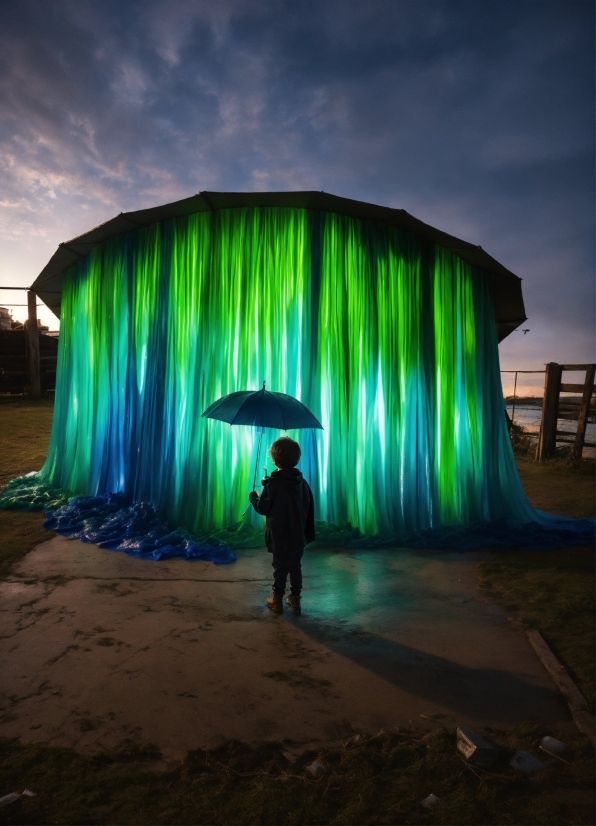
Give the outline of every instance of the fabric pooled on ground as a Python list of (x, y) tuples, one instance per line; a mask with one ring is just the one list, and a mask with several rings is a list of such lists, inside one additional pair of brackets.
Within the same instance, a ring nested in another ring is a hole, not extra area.
[(52, 510), (63, 506), (73, 497), (71, 492), (49, 486), (41, 477), (40, 473), (34, 472), (12, 479), (0, 493), (0, 509), (22, 510), (29, 511)]
[(143, 559), (158, 560), (180, 557), (210, 561), (216, 564), (227, 564), (235, 561), (238, 557), (227, 544), (216, 538), (210, 538), (200, 541), (182, 529), (171, 529), (160, 518), (154, 506), (143, 502), (131, 502), (124, 493), (114, 493), (98, 496), (73, 496), (69, 492), (53, 489), (44, 482), (36, 473), (12, 480), (0, 496), (0, 508), (26, 510), (45, 510), (47, 518), (43, 524), (46, 528), (67, 537), (95, 544), (104, 549), (123, 551), (132, 556)]
[(122, 493), (110, 493), (105, 495), (92, 497), (75, 497), (59, 510), (49, 513), (43, 527), (68, 537), (95, 544), (104, 549), (123, 551), (138, 558), (158, 560), (179, 557), (212, 561), (216, 564), (227, 564), (235, 561), (238, 556), (227, 545), (214, 538), (206, 541), (197, 541), (184, 529), (169, 529), (160, 519), (154, 506), (143, 502), (132, 502)]

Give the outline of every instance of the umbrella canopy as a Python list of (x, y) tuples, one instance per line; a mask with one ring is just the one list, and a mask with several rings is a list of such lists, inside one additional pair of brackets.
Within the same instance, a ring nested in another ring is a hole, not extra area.
[(310, 428), (323, 429), (322, 425), (306, 406), (293, 397), (283, 393), (266, 391), (264, 382), (261, 391), (238, 391), (222, 397), (203, 412), (203, 417), (216, 419), (234, 425), (243, 425), (274, 428), (284, 430)]

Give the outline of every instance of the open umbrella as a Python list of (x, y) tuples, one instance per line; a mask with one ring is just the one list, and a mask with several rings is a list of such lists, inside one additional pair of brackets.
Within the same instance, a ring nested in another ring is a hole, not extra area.
[(202, 413), (203, 417), (216, 419), (234, 425), (247, 425), (261, 428), (253, 482), (253, 490), (256, 483), (257, 470), (260, 457), (263, 427), (277, 428), (282, 430), (313, 428), (323, 429), (322, 425), (306, 406), (293, 397), (283, 393), (266, 391), (266, 381), (260, 391), (238, 391), (227, 395), (214, 402)]

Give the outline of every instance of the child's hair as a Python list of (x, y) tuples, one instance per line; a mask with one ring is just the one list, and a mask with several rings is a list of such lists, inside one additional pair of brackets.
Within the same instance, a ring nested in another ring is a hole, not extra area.
[(272, 443), (270, 450), (270, 454), (275, 464), (282, 469), (291, 468), (295, 467), (299, 462), (301, 455), (301, 450), (299, 444), (295, 441), (288, 437), (280, 437)]

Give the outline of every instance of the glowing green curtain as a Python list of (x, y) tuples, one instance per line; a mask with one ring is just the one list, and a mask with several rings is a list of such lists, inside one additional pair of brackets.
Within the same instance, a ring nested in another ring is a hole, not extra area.
[(449, 252), (387, 226), (334, 214), (283, 208), (251, 208), (205, 212), (161, 223), (106, 241), (66, 273), (63, 293), (56, 406), (49, 454), (42, 473), (47, 483), (83, 494), (123, 491), (136, 500), (151, 501), (172, 522), (196, 532), (237, 522), (246, 505), (255, 454), (255, 430), (201, 418), (202, 411), (217, 398), (235, 390), (266, 387), (298, 397), (320, 418), (325, 431), (293, 431), (303, 448), (301, 467), (315, 494), (317, 518), (341, 525), (350, 522), (364, 532), (402, 534), (440, 526), (512, 518), (530, 521), (534, 515), (521, 488), (508, 439), (500, 384), (496, 331), (490, 279)]

